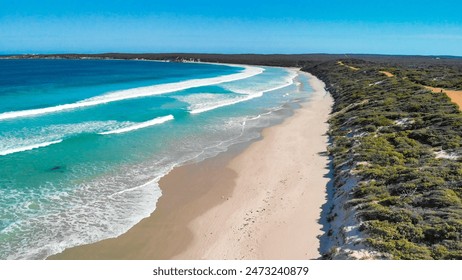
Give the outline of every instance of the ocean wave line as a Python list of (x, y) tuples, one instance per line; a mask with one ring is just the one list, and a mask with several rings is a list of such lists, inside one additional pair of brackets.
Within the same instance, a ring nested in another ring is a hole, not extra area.
[(259, 93), (261, 94), (254, 94), (246, 96), (247, 97), (237, 99), (229, 100), (225, 102), (211, 106), (202, 108), (194, 109), (190, 111), (190, 114), (197, 114), (223, 107), (235, 104), (252, 99), (259, 97), (261, 97), (263, 93)]
[(210, 78), (195, 79), (179, 82), (155, 85), (111, 92), (103, 95), (83, 100), (78, 102), (43, 108), (6, 112), (0, 114), (0, 120), (12, 119), (45, 114), (85, 107), (99, 105), (122, 100), (159, 95), (192, 88), (219, 84), (248, 78), (262, 73), (264, 69), (259, 67), (243, 66), (244, 70), (238, 73)]
[(294, 84), (294, 80), (295, 76), (287, 80), (285, 84), (277, 86), (273, 88), (267, 89), (256, 93), (250, 94), (246, 94), (245, 93), (246, 97), (232, 100), (230, 100), (211, 106), (202, 108), (194, 109), (190, 111), (190, 114), (197, 114), (213, 110), (219, 108), (232, 105), (235, 104), (246, 101), (263, 96), (263, 94), (269, 92), (281, 89), (289, 86), (293, 84)]
[(0, 151), (0, 156), (4, 156), (9, 154), (21, 152), (39, 148), (48, 146), (62, 142), (62, 140), (58, 140), (54, 141), (47, 142), (31, 145), (15, 148)]
[(123, 133), (148, 127), (163, 123), (174, 119), (174, 115), (169, 115), (161, 117), (160, 117), (144, 122), (135, 124), (135, 125), (130, 126), (105, 132), (98, 133), (101, 135), (118, 134)]

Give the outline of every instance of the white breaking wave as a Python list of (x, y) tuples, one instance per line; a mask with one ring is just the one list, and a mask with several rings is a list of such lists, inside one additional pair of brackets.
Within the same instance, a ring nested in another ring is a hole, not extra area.
[(105, 132), (104, 132), (98, 133), (102, 135), (114, 134), (118, 134), (123, 133), (148, 127), (163, 123), (174, 119), (174, 115), (168, 115), (166, 116), (160, 117), (144, 122), (140, 123), (130, 126)]
[(282, 80), (277, 80), (277, 82), (271, 82), (271, 80), (275, 78), (271, 78), (270, 83), (268, 80), (268, 76), (274, 75), (274, 73), (268, 73), (242, 82), (236, 83), (228, 83), (223, 85), (224, 88), (233, 92), (250, 95), (255, 94), (262, 92), (266, 93), (272, 91), (283, 88), (290, 85), (294, 84), (297, 76), (299, 75), (298, 71), (289, 69), (284, 71), (285, 72), (284, 76), (286, 77)]
[(260, 74), (265, 70), (263, 68), (247, 66), (243, 66), (244, 70), (239, 73), (233, 74), (210, 78), (196, 79), (173, 83), (162, 84), (117, 91), (84, 100), (79, 102), (43, 108), (17, 111), (7, 112), (0, 114), (0, 120), (12, 119), (17, 118), (51, 113), (79, 108), (92, 106), (129, 99), (136, 98), (158, 95), (197, 87), (213, 85), (244, 79)]
[(221, 103), (209, 106), (205, 106), (201, 108), (194, 109), (189, 112), (192, 114), (198, 114), (204, 112), (231, 105), (239, 103), (245, 101), (255, 98), (260, 97), (264, 94), (262, 93), (258, 93), (260, 94), (254, 94), (241, 98), (236, 98), (221, 102)]
[[(197, 114), (223, 107), (235, 104), (246, 101), (263, 96), (263, 94), (269, 92), (281, 89), (289, 86), (293, 84), (294, 84), (294, 79), (297, 75), (296, 73), (295, 75), (291, 75), (286, 81), (284, 84), (276, 86), (272, 88), (263, 90), (263, 91), (253, 93), (237, 92), (243, 95), (245, 97), (239, 98), (229, 99), (221, 102), (217, 104), (215, 104), (208, 106), (203, 106), (200, 108), (190, 110), (190, 114)], [(197, 105), (193, 106), (192, 107), (192, 108), (197, 107)]]
[(0, 151), (0, 156), (2, 156), (14, 153), (26, 151), (34, 149), (48, 146), (62, 142), (62, 140), (55, 140), (57, 141), (53, 141), (36, 144), (27, 146), (10, 149), (6, 150)]
[(65, 124), (59, 124), (33, 128), (23, 128), (19, 130), (2, 133), (0, 133), (0, 156), (12, 153), (26, 151), (34, 148), (38, 148), (57, 143), (72, 136), (84, 133), (97, 133), (103, 131), (112, 130), (127, 126), (131, 122), (103, 121), (93, 121), (91, 122)]

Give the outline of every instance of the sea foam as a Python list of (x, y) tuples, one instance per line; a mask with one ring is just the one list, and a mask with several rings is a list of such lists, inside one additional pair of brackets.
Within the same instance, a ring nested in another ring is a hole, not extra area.
[(53, 141), (41, 143), (20, 147), (0, 151), (0, 156), (8, 155), (9, 154), (21, 152), (30, 150), (44, 147), (48, 146), (62, 142), (61, 138), (60, 140)]
[(66, 139), (84, 133), (98, 133), (103, 131), (116, 130), (127, 126), (131, 122), (105, 121), (92, 121), (88, 122), (63, 124), (58, 124), (39, 127), (24, 128), (17, 130), (1, 133), (0, 134), (0, 156), (15, 153), (27, 151), (33, 149), (40, 148), (61, 142)]
[(246, 96), (241, 98), (236, 98), (220, 102), (220, 103), (212, 105), (206, 106), (196, 106), (197, 109), (192, 109), (189, 114), (197, 114), (213, 110), (219, 108), (235, 104), (262, 96), (263, 93), (258, 93), (260, 94), (255, 94)]
[(117, 134), (123, 133), (148, 127), (163, 123), (174, 119), (174, 115), (166, 115), (168, 116), (159, 117), (151, 120), (126, 127), (109, 131), (99, 133), (100, 135)]
[(234, 91), (242, 95), (242, 97), (224, 100), (212, 105), (206, 103), (200, 104), (194, 104), (189, 108), (191, 108), (190, 113), (193, 114), (197, 114), (213, 110), (219, 108), (232, 105), (249, 100), (263, 96), (263, 94), (285, 88), (293, 84), (294, 84), (294, 80), (297, 75), (295, 71), (286, 79), (284, 84), (275, 86), (271, 88), (260, 91), (254, 91), (250, 92), (249, 90), (243, 91), (236, 90)]
[(65, 110), (70, 110), (85, 107), (95, 106), (112, 102), (135, 98), (145, 97), (163, 94), (197, 87), (213, 85), (244, 79), (260, 74), (265, 70), (258, 67), (244, 66), (244, 70), (239, 73), (215, 77), (211, 78), (195, 79), (180, 82), (163, 84), (117, 91), (94, 97), (74, 103), (66, 104), (43, 108), (0, 113), (0, 120), (12, 119), (31, 116), (53, 113)]

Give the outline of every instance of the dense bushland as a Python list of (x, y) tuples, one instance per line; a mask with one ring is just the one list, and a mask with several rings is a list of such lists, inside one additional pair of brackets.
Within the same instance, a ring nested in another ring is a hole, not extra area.
[[(462, 114), (445, 94), (433, 93), (416, 83), (453, 88), (460, 87), (460, 73), (451, 68), (435, 71), (425, 71), (421, 69), (384, 69), (383, 65), (359, 60), (344, 60), (345, 64), (360, 68), (356, 72), (333, 61), (303, 68), (324, 81), (335, 100), (329, 133), (332, 141), (329, 151), (332, 156), (337, 189), (343, 181), (338, 179), (344, 173), (345, 165), (350, 169), (347, 174), (358, 179), (358, 183), (348, 195), (348, 201), (343, 207), (354, 207), (360, 230), (367, 236), (366, 244), (394, 259), (462, 259)], [(396, 77), (387, 77), (379, 72), (381, 70), (393, 71)], [(432, 78), (437, 71), (445, 74), (442, 80)]]

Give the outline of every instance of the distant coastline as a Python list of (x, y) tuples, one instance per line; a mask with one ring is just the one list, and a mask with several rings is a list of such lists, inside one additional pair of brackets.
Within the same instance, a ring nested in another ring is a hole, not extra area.
[(387, 64), (430, 64), (434, 63), (441, 64), (458, 64), (462, 59), (462, 57), (442, 55), (441, 56), (409, 55), (390, 55), (368, 54), (329, 54), (325, 53), (309, 54), (224, 54), (202, 53), (111, 53), (89, 54), (24, 54), (0, 55), (0, 59), (111, 59), (156, 60), (161, 61), (184, 62), (193, 61), (243, 64), (272, 66), (291, 67), (305, 67), (317, 63), (325, 62), (333, 60), (343, 60), (356, 59)]

